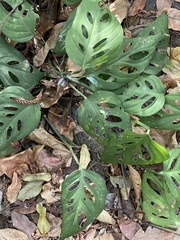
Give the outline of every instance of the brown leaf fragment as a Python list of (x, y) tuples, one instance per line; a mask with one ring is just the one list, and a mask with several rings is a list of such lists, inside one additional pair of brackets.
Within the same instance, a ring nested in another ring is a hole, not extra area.
[(164, 8), (170, 8), (172, 4), (174, 1), (175, 0), (156, 0), (156, 6), (158, 11)]
[(29, 168), (30, 166), (33, 162), (33, 153), (31, 149), (28, 149), (24, 151), (14, 155), (10, 156), (11, 157), (0, 158), (0, 171), (1, 171), (5, 174), (10, 178), (14, 177), (13, 176), (13, 173), (16, 172), (17, 172), (21, 177), (24, 173), (29, 172)]
[(132, 181), (133, 186), (135, 193), (135, 202), (138, 203), (141, 195), (141, 177), (139, 173), (130, 165), (128, 165), (129, 170), (130, 174), (130, 177)]
[(130, 16), (134, 16), (139, 12), (144, 9), (144, 8), (146, 4), (146, 0), (134, 0), (130, 8), (128, 15)]
[(101, 235), (99, 235), (95, 238), (93, 239), (96, 240), (115, 240), (114, 235), (113, 237), (112, 233), (105, 233)]
[(10, 186), (8, 187), (6, 195), (7, 195), (7, 198), (10, 203), (14, 203), (17, 199), (18, 194), (20, 189), (21, 189), (21, 181), (17, 173), (15, 171), (13, 174), (12, 182)]
[(27, 235), (22, 232), (21, 231), (9, 228), (5, 228), (7, 229), (0, 229), (0, 240), (29, 240), (27, 236)]
[(11, 217), (13, 225), (15, 228), (21, 231), (27, 235), (29, 240), (33, 240), (34, 238), (33, 239), (32, 234), (37, 228), (37, 227), (33, 222), (29, 220), (27, 216), (23, 215), (18, 212), (14, 211), (11, 212)]
[(170, 29), (172, 29), (176, 31), (180, 31), (180, 10), (173, 8), (164, 8), (157, 13), (161, 14), (162, 12), (166, 12), (168, 16), (169, 28)]
[(109, 10), (115, 15), (119, 22), (120, 23), (126, 18), (127, 14), (128, 8), (130, 5), (128, 0), (117, 0), (113, 2), (108, 5)]
[(172, 50), (172, 55), (173, 59), (174, 59), (180, 63), (180, 47), (177, 47)]
[(121, 231), (127, 239), (132, 239), (136, 232), (140, 229), (141, 229), (141, 226), (137, 223), (132, 220), (126, 220), (122, 219), (118, 221), (118, 225), (119, 225)]
[(168, 240), (174, 240), (174, 233), (165, 231), (160, 229), (150, 227), (149, 226), (145, 232), (141, 229), (139, 229), (131, 240), (153, 240), (151, 239), (156, 240), (161, 240), (159, 239)]

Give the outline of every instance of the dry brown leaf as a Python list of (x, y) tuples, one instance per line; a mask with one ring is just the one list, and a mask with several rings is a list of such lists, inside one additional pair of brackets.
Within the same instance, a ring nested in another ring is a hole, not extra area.
[(60, 31), (62, 28), (64, 24), (65, 23), (59, 23), (55, 25), (52, 31), (50, 36), (43, 47), (42, 47), (34, 57), (33, 60), (33, 64), (36, 68), (37, 67), (41, 66), (44, 62), (46, 58), (49, 51), (53, 49), (56, 45)]
[(164, 8), (170, 8), (172, 4), (174, 1), (175, 0), (156, 0), (156, 6), (158, 11)]
[(27, 236), (27, 235), (22, 232), (21, 231), (9, 228), (5, 228), (7, 229), (0, 229), (0, 240), (29, 240)]
[(139, 229), (131, 240), (160, 240), (160, 239), (167, 240), (174, 240), (174, 233), (169, 232), (162, 230), (156, 228), (148, 227), (146, 231), (145, 232), (141, 229)]
[(176, 31), (180, 31), (180, 10), (173, 8), (165, 8), (159, 11), (159, 14), (163, 13), (161, 12), (166, 12), (168, 15), (169, 25), (169, 29), (172, 29)]
[(88, 232), (86, 235), (85, 240), (90, 240), (94, 239), (94, 238), (96, 234), (96, 229), (92, 229), (89, 231)]
[(14, 227), (19, 230), (26, 234), (28, 236), (29, 240), (33, 240), (32, 234), (37, 228), (37, 227), (33, 222), (29, 220), (27, 216), (23, 215), (18, 212), (14, 211), (11, 212), (11, 216), (12, 222)]
[(128, 15), (130, 16), (134, 16), (139, 12), (144, 9), (144, 8), (146, 4), (146, 0), (134, 0), (130, 8)]
[[(136, 232), (140, 229), (141, 229), (141, 226), (137, 223), (132, 220), (126, 220), (122, 219), (118, 221), (118, 224), (120, 229), (124, 236), (128, 239), (132, 239)], [(154, 240), (153, 237), (152, 239)]]
[(132, 181), (133, 186), (135, 193), (135, 202), (138, 203), (141, 195), (141, 177), (139, 173), (130, 165), (128, 165), (129, 170), (130, 174), (130, 177)]
[(101, 235), (99, 235), (95, 238), (93, 239), (96, 240), (115, 240), (115, 239), (112, 234), (113, 233), (105, 233)]
[(77, 65), (69, 58), (68, 58), (66, 62), (66, 71), (73, 73), (70, 75), (75, 78), (80, 77), (85, 73), (85, 70), (81, 68), (81, 67)]
[(115, 223), (115, 221), (110, 215), (107, 211), (103, 210), (97, 218), (98, 221), (103, 222), (105, 223), (114, 225)]
[(45, 198), (45, 200), (47, 204), (51, 204), (56, 202), (59, 201), (60, 197), (60, 189), (58, 188), (54, 189), (53, 185), (51, 183), (47, 183), (45, 184), (44, 184), (42, 189), (41, 196), (44, 200)]
[(10, 178), (14, 177), (13, 176), (13, 173), (16, 172), (21, 176), (25, 173), (29, 172), (29, 166), (30, 166), (33, 161), (34, 163), (33, 156), (33, 151), (30, 149), (28, 149), (24, 151), (14, 155), (10, 156), (11, 157), (0, 158), (0, 170)]
[(180, 47), (177, 47), (172, 50), (172, 55), (173, 59), (174, 59), (180, 63)]
[(88, 165), (91, 160), (89, 151), (87, 147), (87, 145), (83, 144), (81, 148), (80, 154), (79, 167), (82, 168), (86, 169)]
[(117, 0), (113, 2), (108, 5), (109, 10), (114, 14), (120, 23), (126, 18), (127, 14), (128, 8), (130, 5), (128, 0)]
[(14, 203), (17, 199), (18, 194), (21, 188), (21, 181), (16, 172), (14, 172), (13, 175), (12, 182), (10, 186), (8, 187), (6, 195), (7, 195), (7, 198), (10, 203)]

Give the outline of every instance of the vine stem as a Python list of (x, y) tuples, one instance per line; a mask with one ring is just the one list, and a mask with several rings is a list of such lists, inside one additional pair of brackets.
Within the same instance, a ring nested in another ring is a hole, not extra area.
[[(58, 137), (64, 144), (71, 153), (74, 159), (79, 166), (79, 162), (78, 159), (73, 150), (70, 144), (66, 141), (64, 137), (60, 134), (59, 133), (55, 128), (53, 125), (45, 115), (43, 116), (44, 118), (47, 122), (51, 128), (55, 133)], [(74, 143), (69, 140), (68, 141), (77, 147)]]
[(6, 21), (9, 17), (9, 16), (13, 14), (13, 13), (19, 6), (25, 2), (25, 0), (21, 0), (23, 1), (19, 2), (17, 6), (10, 11), (3, 21), (0, 26), (0, 28), (1, 30)]

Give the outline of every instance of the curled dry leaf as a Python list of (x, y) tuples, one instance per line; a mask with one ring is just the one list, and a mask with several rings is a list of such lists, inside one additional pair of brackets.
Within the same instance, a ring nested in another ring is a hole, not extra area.
[(10, 203), (14, 203), (17, 199), (18, 194), (21, 188), (21, 181), (17, 173), (15, 171), (13, 174), (12, 182), (10, 186), (8, 187), (6, 195), (7, 195), (7, 198)]
[(177, 47), (172, 50), (172, 55), (173, 59), (174, 59), (180, 63), (180, 47)]
[(128, 8), (130, 5), (128, 0), (117, 0), (113, 2), (108, 5), (107, 5), (110, 11), (115, 15), (119, 22), (120, 23), (126, 18), (127, 14)]
[(16, 240), (29, 240), (27, 236), (27, 235), (22, 232), (21, 231), (9, 228), (5, 228), (7, 229), (0, 229), (0, 239), (3, 240), (13, 240), (11, 239)]
[(29, 172), (29, 169), (30, 165), (34, 162), (33, 155), (33, 151), (30, 149), (28, 149), (24, 151), (17, 154), (13, 155), (9, 157), (1, 158), (0, 160), (1, 162), (0, 167), (0, 171), (1, 171), (5, 174), (10, 178), (14, 177), (13, 176), (13, 173), (16, 172), (21, 176), (25, 173)]

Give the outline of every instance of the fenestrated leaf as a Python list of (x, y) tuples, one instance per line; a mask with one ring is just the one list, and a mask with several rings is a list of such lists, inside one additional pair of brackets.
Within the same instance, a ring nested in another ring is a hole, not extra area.
[[(103, 146), (107, 143), (108, 139), (114, 136), (118, 138), (121, 133), (126, 130), (131, 130), (131, 125), (129, 116), (124, 110), (121, 106), (121, 102), (115, 94), (111, 92), (105, 91), (99, 91), (91, 95), (86, 99), (84, 101), (80, 107), (78, 112), (80, 125)], [(85, 121), (86, 118), (89, 121)]]
[(30, 199), (39, 195), (40, 191), (41, 193), (42, 185), (43, 181), (31, 181), (33, 182), (28, 182), (20, 191), (17, 198), (18, 200), (25, 201), (26, 199)]
[(141, 165), (154, 164), (162, 162), (167, 160), (169, 157), (168, 151), (162, 146), (157, 143), (150, 138), (148, 134), (139, 134), (134, 132), (128, 131), (126, 131), (121, 135), (119, 139), (115, 139), (113, 136), (104, 147), (104, 151), (101, 157), (101, 160), (107, 163), (111, 163), (137, 165)]
[(176, 94), (169, 94), (165, 96), (165, 103), (162, 109), (158, 112), (157, 112), (155, 116), (144, 117), (140, 119), (141, 121), (142, 122), (148, 125), (149, 127), (154, 128), (162, 129), (167, 130), (179, 130), (180, 128), (180, 107), (179, 103), (180, 99), (180, 94), (178, 93), (174, 93)]
[(163, 84), (161, 80), (157, 77), (152, 75), (153, 76), (145, 75), (141, 75), (141, 76), (137, 78), (133, 81), (123, 88), (123, 94), (118, 96), (120, 97), (119, 98), (125, 111), (140, 116), (149, 116), (156, 113), (163, 107), (165, 100), (165, 89)]
[[(40, 119), (41, 113), (39, 104), (34, 104), (24, 105), (16, 102), (11, 98), (16, 98), (33, 99), (33, 96), (26, 90), (20, 87), (19, 87), (11, 86), (13, 87), (8, 87), (1, 91), (0, 94), (0, 156), (4, 151), (7, 147), (11, 153), (12, 149), (10, 145), (12, 142), (20, 140), (31, 132), (38, 126)], [(5, 152), (7, 153), (7, 149)]]
[[(24, 42), (28, 41), (35, 36), (35, 30), (36, 19), (38, 18), (38, 14), (36, 14), (33, 10), (31, 5), (26, 1), (20, 4), (21, 1), (17, 0), (5, 0), (0, 2), (0, 23), (2, 31), (5, 35), (14, 41), (19, 42)], [(9, 14), (9, 12), (13, 9), (15, 10)]]
[(170, 156), (168, 160), (164, 162), (164, 166), (162, 171), (158, 173), (152, 172), (147, 170), (143, 175), (142, 187), (143, 201), (143, 209), (149, 221), (154, 224), (167, 228), (174, 228), (180, 226), (180, 216), (179, 212), (180, 200), (179, 195), (180, 197), (180, 191), (179, 187), (180, 183), (180, 171), (179, 173), (180, 165), (180, 148), (176, 148), (178, 149), (173, 149), (169, 152)]
[(30, 89), (32, 88), (39, 82), (43, 75), (40, 71), (36, 69), (32, 66), (29, 63), (24, 57), (21, 53), (14, 48), (5, 41), (1, 35), (0, 37), (0, 44), (1, 48), (0, 53), (0, 82), (5, 86), (3, 87), (14, 86), (18, 86), (22, 87), (26, 89)]
[(75, 17), (72, 25), (66, 36), (65, 45), (68, 56), (72, 59), (72, 61), (83, 68), (93, 68), (100, 65), (105, 62), (111, 59), (116, 57), (118, 53), (118, 49), (120, 48), (123, 38), (123, 33), (122, 28), (115, 16), (109, 11), (103, 1), (91, 0), (87, 1), (83, 0), (77, 8)]
[(73, 235), (81, 231), (94, 221), (95, 219), (100, 213), (104, 209), (105, 200), (107, 192), (105, 182), (101, 176), (90, 170), (84, 169), (80, 169), (70, 174), (63, 182), (62, 187), (62, 196), (61, 200), (62, 206), (62, 223), (61, 240), (63, 240), (68, 237)]

